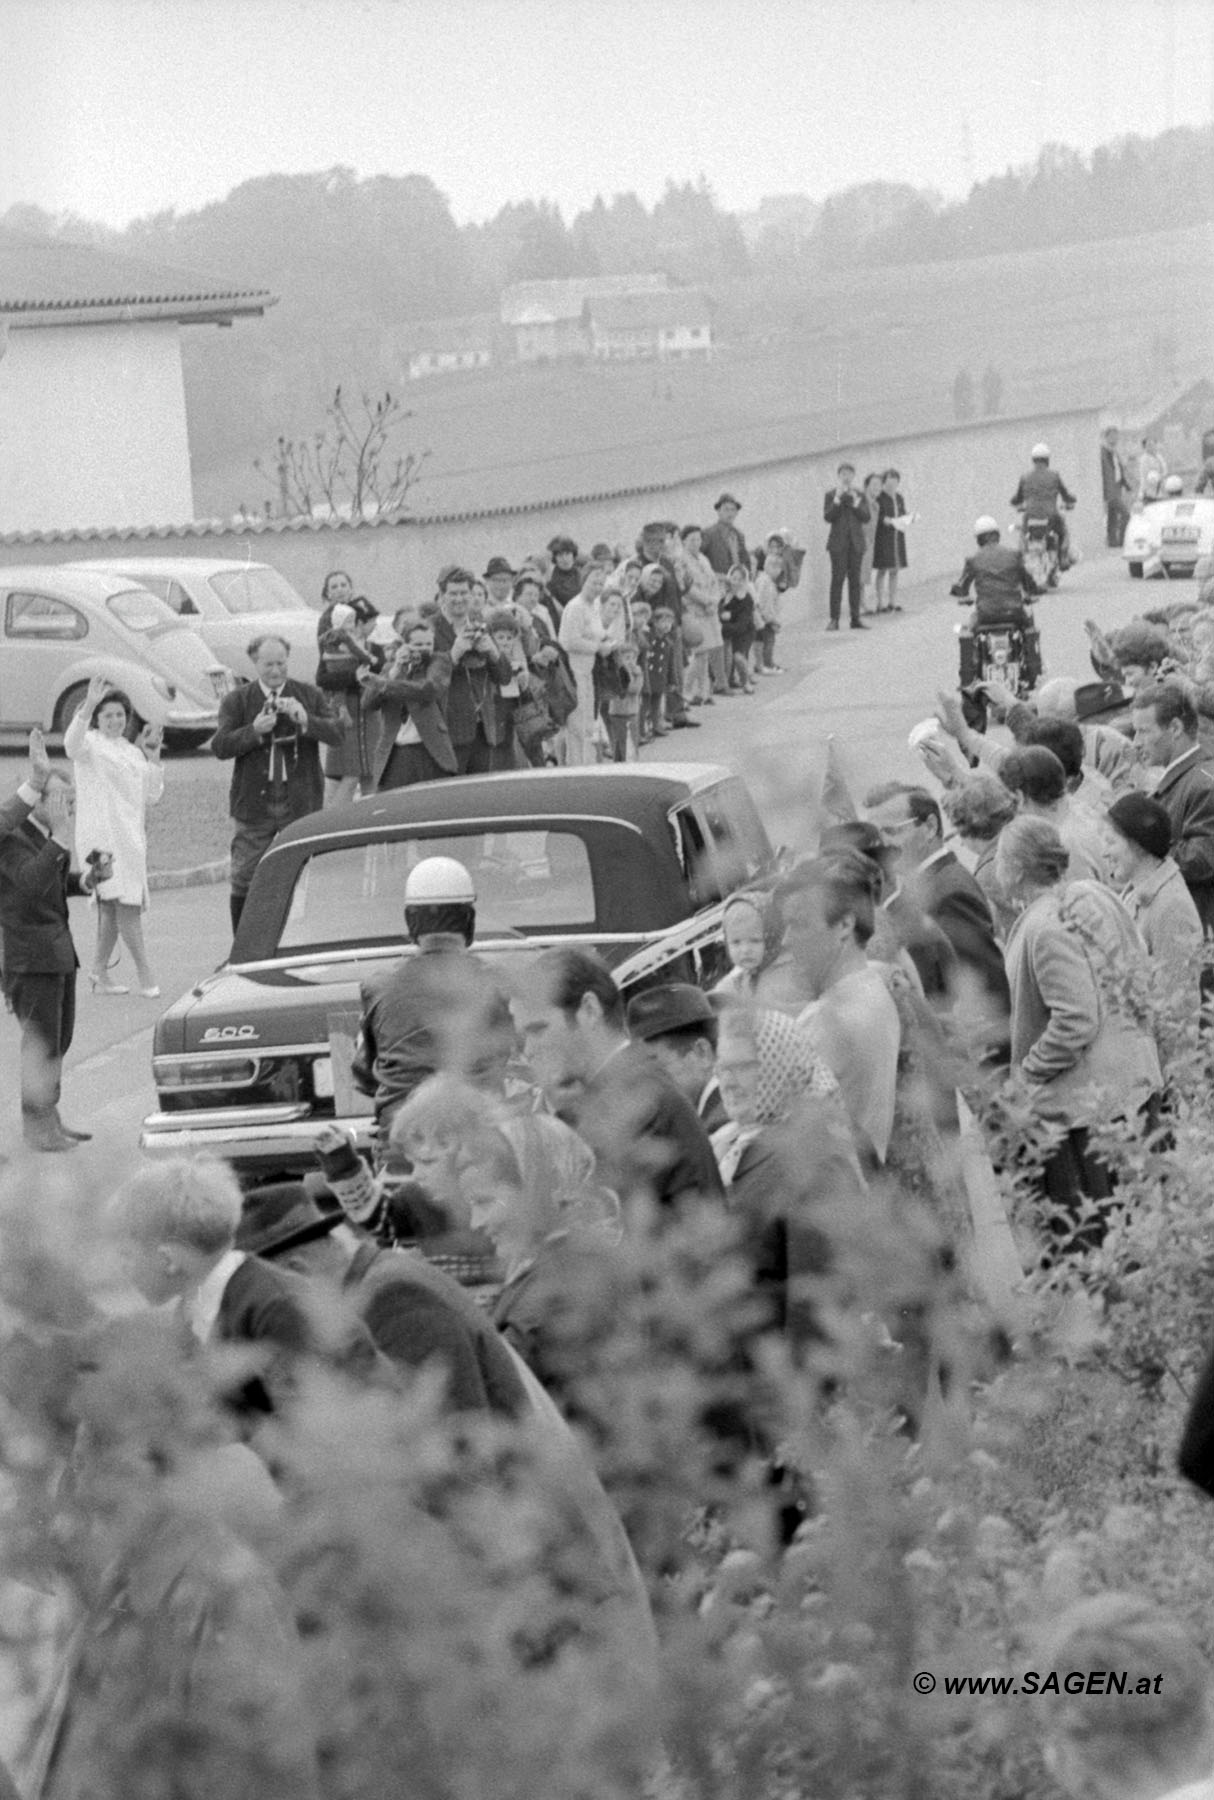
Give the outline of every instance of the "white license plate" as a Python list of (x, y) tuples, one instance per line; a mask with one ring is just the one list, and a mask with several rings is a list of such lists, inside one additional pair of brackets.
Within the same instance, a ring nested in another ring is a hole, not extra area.
[(313, 1090), (315, 1099), (332, 1099), (334, 1092), (334, 1085), (332, 1061), (330, 1057), (321, 1057), (314, 1060), (312, 1066)]
[(1162, 540), (1167, 543), (1196, 545), (1199, 541), (1200, 535), (1199, 529), (1194, 527), (1165, 527), (1162, 531)]

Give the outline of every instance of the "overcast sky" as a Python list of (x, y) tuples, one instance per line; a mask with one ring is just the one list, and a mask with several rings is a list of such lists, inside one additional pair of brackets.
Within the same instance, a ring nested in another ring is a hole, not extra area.
[(1061, 141), (1085, 150), (1129, 131), (1145, 135), (1214, 118), (1214, 3), (1210, 0), (601, 0), (0, 0), (0, 209), (22, 200), (119, 224), (157, 209), (192, 210), (255, 175), (350, 165), (361, 174), (425, 172), (447, 193), (458, 221), (485, 219), (510, 199), (550, 197), (570, 216), (600, 193), (635, 190), (650, 204), (667, 178), (707, 177), (725, 206), (748, 210), (764, 195), (802, 191), (816, 198), (855, 182), (885, 177), (963, 194), (971, 180), (1032, 159), (1044, 142)]

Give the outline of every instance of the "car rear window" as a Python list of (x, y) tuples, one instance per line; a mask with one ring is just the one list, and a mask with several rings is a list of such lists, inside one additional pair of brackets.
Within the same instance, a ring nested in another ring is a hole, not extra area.
[(252, 565), (243, 568), (218, 572), (209, 577), (209, 585), (227, 612), (234, 616), (244, 616), (256, 613), (293, 611), (305, 614), (311, 611), (306, 602), (277, 570), (265, 565)]
[(149, 632), (168, 622), (173, 622), (175, 616), (163, 601), (145, 589), (131, 588), (112, 595), (107, 601), (107, 608), (127, 629), (140, 633)]
[(594, 926), (596, 909), (591, 866), (585, 842), (572, 831), (512, 830), (413, 838), (326, 849), (309, 858), (298, 873), (278, 949), (388, 941), (403, 933), (403, 894), (409, 871), (426, 856), (450, 856), (461, 862), (471, 872), (477, 892), (477, 935), (483, 938), (514, 932), (526, 935)]

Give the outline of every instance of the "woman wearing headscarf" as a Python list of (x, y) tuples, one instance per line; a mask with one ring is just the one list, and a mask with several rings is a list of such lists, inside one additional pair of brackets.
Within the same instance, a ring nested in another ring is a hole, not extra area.
[(716, 1073), (728, 1122), (713, 1134), (713, 1146), (730, 1206), (739, 1214), (757, 1289), (771, 1301), (772, 1323), (801, 1342), (820, 1335), (807, 1288), (828, 1267), (828, 1229), (862, 1198), (865, 1188), (835, 1078), (798, 1025), (784, 1013), (735, 1005), (722, 1012)]

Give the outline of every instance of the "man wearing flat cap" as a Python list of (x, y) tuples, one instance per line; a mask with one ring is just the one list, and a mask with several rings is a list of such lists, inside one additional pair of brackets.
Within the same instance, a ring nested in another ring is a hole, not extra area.
[(705, 1130), (710, 1134), (728, 1121), (715, 1075), (718, 1016), (707, 994), (690, 983), (671, 983), (641, 991), (629, 1001), (625, 1022), (632, 1042), (642, 1044), (694, 1108)]
[(717, 575), (725, 576), (734, 564), (740, 564), (752, 573), (752, 560), (743, 535), (735, 524), (741, 503), (727, 491), (721, 494), (714, 505), (718, 520), (703, 533), (701, 549)]

